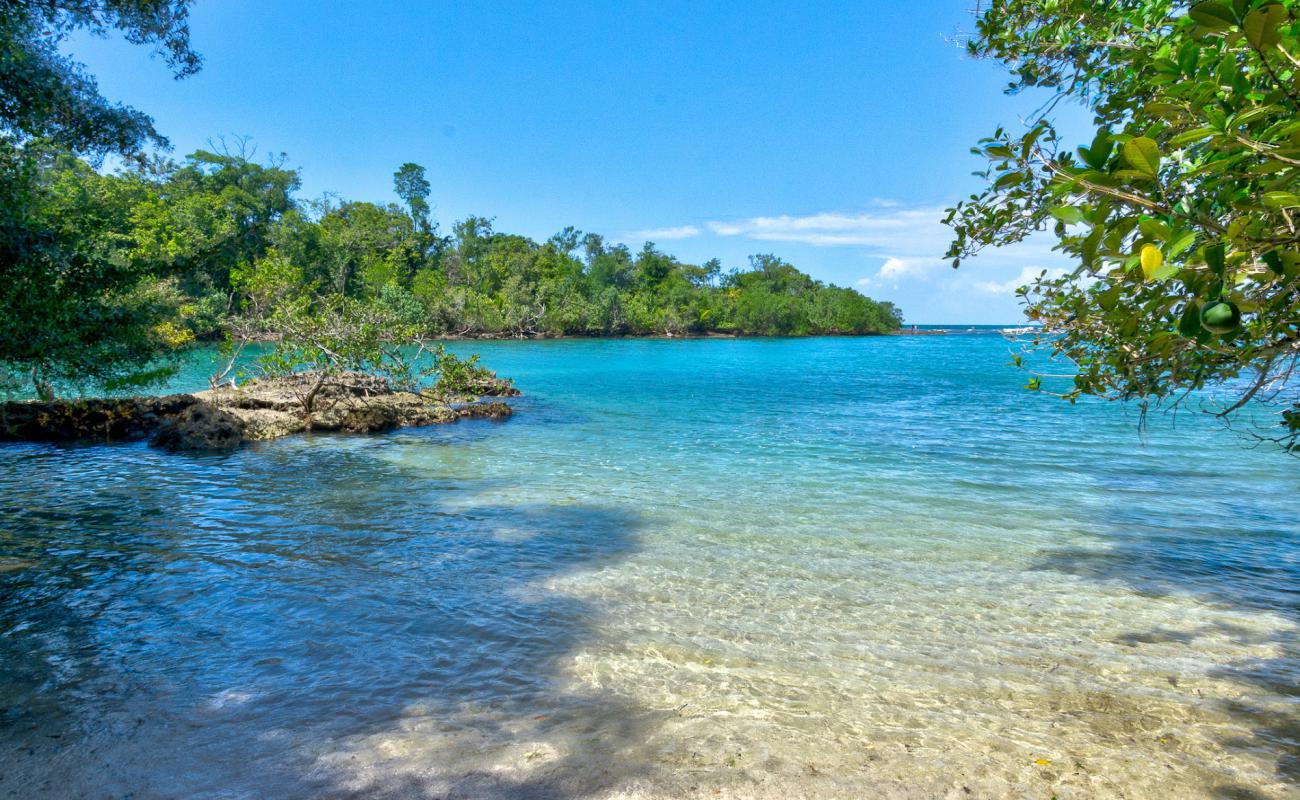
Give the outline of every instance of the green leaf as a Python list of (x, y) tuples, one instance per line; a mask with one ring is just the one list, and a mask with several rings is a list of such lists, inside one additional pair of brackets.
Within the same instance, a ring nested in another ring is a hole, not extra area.
[(1220, 131), (1224, 131), (1227, 124), (1227, 115), (1223, 110), (1213, 105), (1204, 108), (1203, 113), (1206, 119), (1215, 130)]
[(1001, 189), (1020, 184), (1025, 180), (1025, 173), (1014, 171), (1003, 174), (994, 184), (994, 189)]
[(1237, 57), (1237, 51), (1233, 48), (1226, 48), (1217, 70), (1216, 78), (1221, 86), (1234, 86), (1240, 74), (1240, 70)]
[(1236, 20), (1232, 10), (1218, 2), (1209, 0), (1197, 4), (1189, 10), (1188, 15), (1198, 24), (1208, 29), (1217, 31), (1227, 29), (1233, 26)]
[(1091, 144), (1087, 148), (1081, 147), (1080, 152), (1087, 164), (1096, 170), (1103, 170), (1114, 148), (1114, 141), (1111, 137), (1109, 130), (1102, 128), (1096, 134)]
[[(1152, 101), (1147, 103), (1144, 108), (1144, 112), (1151, 116), (1174, 119), (1183, 114), (1183, 105), (1179, 103), (1160, 101)], [(1174, 73), (1178, 72), (1175, 68)]]
[(1200, 48), (1199, 44), (1195, 41), (1188, 41), (1181, 48), (1178, 55), (1178, 63), (1182, 72), (1187, 75), (1194, 75), (1199, 62)]
[(1061, 206), (1052, 208), (1048, 211), (1054, 217), (1067, 224), (1077, 224), (1083, 221), (1083, 214), (1082, 210), (1074, 206)]
[(1167, 242), (1171, 237), (1171, 231), (1168, 225), (1158, 220), (1149, 218), (1146, 218), (1139, 221), (1139, 229), (1145, 237), (1154, 241)]
[(1188, 338), (1194, 338), (1201, 332), (1200, 315), (1200, 308), (1198, 303), (1192, 301), (1187, 304), (1179, 320), (1178, 329), (1180, 334)]
[(1157, 282), (1164, 282), (1175, 276), (1179, 271), (1179, 266), (1169, 261), (1165, 261), (1162, 265), (1152, 272), (1147, 279)]
[(1264, 203), (1270, 207), (1279, 208), (1285, 208), (1300, 207), (1300, 196), (1289, 192), (1279, 191), (1272, 191), (1264, 193)]
[(1124, 158), (1135, 170), (1152, 178), (1157, 175), (1160, 163), (1160, 155), (1158, 145), (1152, 139), (1145, 137), (1137, 137), (1125, 143), (1123, 150)]
[(1275, 274), (1284, 275), (1285, 271), (1283, 263), (1280, 254), (1276, 251), (1270, 251), (1262, 255), (1261, 259)]
[(1215, 128), (1204, 126), (1176, 135), (1170, 139), (1170, 144), (1176, 147), (1180, 147), (1187, 144), (1205, 139), (1213, 135), (1217, 132)]
[(1030, 130), (1020, 141), (1021, 153), (1022, 160), (1028, 160), (1031, 153), (1039, 137), (1041, 136), (1045, 129), (1041, 124)]
[(1278, 4), (1271, 4), (1254, 10), (1247, 14), (1242, 23), (1242, 28), (1248, 41), (1256, 48), (1261, 50), (1274, 47), (1280, 42), (1280, 34), (1278, 27), (1287, 17), (1286, 9)]
[(1139, 170), (1133, 169), (1125, 169), (1121, 170), (1116, 170), (1111, 176), (1125, 180), (1130, 180), (1139, 179), (1144, 181), (1153, 180), (1155, 176)]
[(1221, 243), (1207, 245), (1204, 249), (1204, 257), (1208, 267), (1218, 276), (1222, 277), (1225, 269), (1225, 246)]
[(1097, 252), (1105, 229), (1099, 226), (1094, 228), (1090, 234), (1083, 239), (1080, 249), (1080, 254), (1085, 264), (1090, 266), (1093, 265), (1097, 258)]
[(1245, 125), (1269, 114), (1281, 110), (1277, 105), (1267, 105), (1247, 110), (1236, 116), (1231, 123), (1233, 127)]
[(1276, 137), (1289, 137), (1294, 134), (1300, 132), (1300, 121), (1294, 121), (1284, 120), (1267, 129), (1261, 134), (1261, 138), (1268, 139), (1272, 139)]
[(1195, 243), (1196, 237), (1195, 231), (1187, 231), (1179, 235), (1171, 237), (1172, 241), (1168, 249), (1168, 255), (1171, 259), (1176, 257), (1186, 251)]
[(1117, 307), (1123, 287), (1119, 284), (1115, 284), (1097, 296), (1098, 304), (1104, 311), (1112, 311)]

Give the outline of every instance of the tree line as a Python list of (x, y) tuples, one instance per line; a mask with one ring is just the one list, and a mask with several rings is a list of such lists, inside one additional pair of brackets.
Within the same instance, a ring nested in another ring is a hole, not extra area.
[(393, 176), (400, 204), (299, 198), (300, 175), (279, 156), (259, 160), (246, 142), (220, 143), (175, 161), (150, 155), (111, 172), (50, 141), (0, 139), (4, 247), (13, 267), (0, 292), (6, 315), (0, 327), (0, 358), (12, 376), (31, 378), (39, 387), (72, 381), (121, 387), (147, 383), (167, 373), (158, 357), (187, 344), (231, 336), (276, 338), (331, 309), (357, 308), (357, 313), (424, 336), (516, 337), (730, 334), (749, 335), (871, 334), (898, 329), (899, 310), (849, 289), (823, 284), (773, 255), (753, 255), (747, 269), (723, 271), (720, 261), (689, 265), (647, 243), (639, 251), (569, 227), (543, 242), (495, 230), (491, 219), (471, 215), (443, 233), (429, 211), (430, 185), (421, 166), (407, 162)]

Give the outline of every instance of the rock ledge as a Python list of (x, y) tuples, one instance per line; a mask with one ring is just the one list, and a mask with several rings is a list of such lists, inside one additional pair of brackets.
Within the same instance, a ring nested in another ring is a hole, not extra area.
[(100, 398), (69, 401), (21, 401), (0, 404), (0, 441), (118, 441), (149, 438), (151, 445), (174, 451), (216, 451), (232, 449), (247, 441), (267, 440), (304, 431), (377, 432), (403, 427), (447, 423), (466, 417), (502, 420), (514, 413), (507, 402), (482, 398), (520, 395), (509, 382), (493, 378), (471, 388), (476, 394), (451, 398), (393, 390), (383, 379), (363, 374), (346, 374), (331, 382), (314, 397), (311, 414), (305, 413), (303, 399), (314, 381), (311, 374), (255, 381), (238, 388), (227, 387), (195, 393), (152, 397)]

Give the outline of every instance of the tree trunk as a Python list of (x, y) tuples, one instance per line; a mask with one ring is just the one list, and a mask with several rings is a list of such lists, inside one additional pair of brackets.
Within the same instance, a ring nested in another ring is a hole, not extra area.
[(55, 399), (55, 395), (53, 386), (42, 378), (38, 367), (33, 366), (31, 370), (31, 378), (38, 398), (43, 401), (51, 401)]
[(315, 400), (324, 386), (328, 377), (327, 373), (322, 370), (318, 375), (315, 383), (303, 398), (302, 402), (304, 409), (304, 420), (306, 428), (310, 430), (312, 426), (312, 415), (314, 408)]

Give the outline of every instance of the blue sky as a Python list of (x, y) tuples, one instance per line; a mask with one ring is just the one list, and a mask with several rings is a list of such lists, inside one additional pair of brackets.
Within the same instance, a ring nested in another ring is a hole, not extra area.
[(97, 76), (104, 94), (151, 113), (179, 156), (221, 136), (249, 136), (264, 154), (283, 151), (302, 172), (305, 196), (330, 192), (352, 199), (392, 201), (392, 172), (406, 160), (426, 166), (437, 216), (444, 227), (471, 213), (495, 218), (497, 229), (544, 238), (570, 224), (637, 247), (648, 238), (687, 261), (719, 257), (727, 267), (744, 266), (749, 253), (774, 252), (817, 277), (899, 303), (910, 323), (1003, 323), (1023, 318), (1012, 293), (1028, 274), (1065, 265), (1046, 239), (981, 257), (955, 272), (942, 261), (948, 233), (938, 221), (945, 206), (978, 187), (970, 145), (1000, 124), (1016, 125), (1042, 98), (1003, 96), (1006, 77), (994, 65), (966, 59), (953, 37), (973, 28), (970, 0), (922, 0), (904, 3), (700, 3), (344, 2), (281, 0), (197, 0), (192, 17), (193, 44), (206, 58), (200, 74), (178, 82), (147, 51), (118, 41), (78, 37), (67, 48)]

